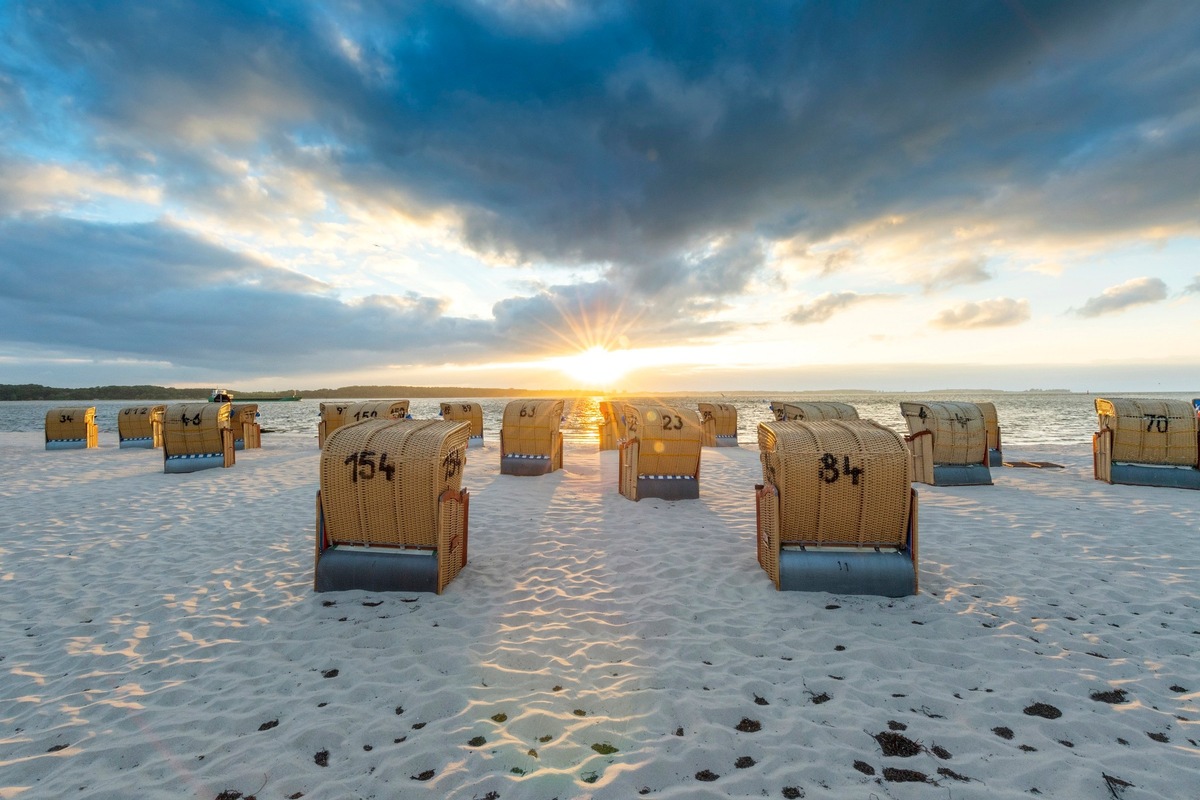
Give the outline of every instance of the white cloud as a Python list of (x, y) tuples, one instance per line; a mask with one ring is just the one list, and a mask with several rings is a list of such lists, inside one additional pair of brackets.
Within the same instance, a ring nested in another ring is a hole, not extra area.
[(935, 326), (945, 329), (972, 329), (1011, 326), (1027, 321), (1030, 317), (1029, 300), (1008, 298), (995, 298), (976, 302), (970, 302), (942, 311), (931, 321)]
[(1140, 277), (1106, 289), (1099, 295), (1088, 299), (1083, 306), (1073, 311), (1079, 316), (1090, 318), (1123, 311), (1132, 307), (1161, 301), (1167, 298), (1167, 286), (1160, 278)]

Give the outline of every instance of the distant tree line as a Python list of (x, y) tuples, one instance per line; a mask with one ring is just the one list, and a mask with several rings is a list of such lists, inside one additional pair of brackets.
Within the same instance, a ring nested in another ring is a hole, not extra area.
[(94, 400), (207, 400), (211, 390), (207, 389), (187, 388), (182, 389), (148, 385), (122, 386), (107, 386), (76, 388), (59, 388), (33, 384), (22, 384), (18, 385), (0, 384), (0, 401), (14, 401), (25, 400), (52, 401), (67, 400), (71, 401)]

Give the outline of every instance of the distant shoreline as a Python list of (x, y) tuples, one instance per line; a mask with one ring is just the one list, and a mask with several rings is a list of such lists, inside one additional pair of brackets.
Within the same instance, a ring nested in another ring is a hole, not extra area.
[[(588, 389), (532, 389), (434, 386), (346, 386), (333, 389), (284, 389), (276, 391), (240, 391), (235, 388), (228, 389), (236, 401), (257, 402), (291, 396), (309, 400), (360, 398), (368, 399), (401, 397), (410, 398), (603, 397), (734, 397), (839, 395), (844, 396), (904, 395), (1036, 394), (1041, 395), (1106, 396), (1181, 394), (1200, 390), (1147, 390), (1114, 392), (1032, 388), (1023, 390), (1008, 390), (981, 388), (884, 390), (852, 388), (774, 390), (739, 390), (619, 391)], [(61, 388), (30, 384), (0, 384), (0, 401), (137, 401), (150, 400), (207, 401), (213, 389), (190, 387), (182, 388), (142, 385)]]

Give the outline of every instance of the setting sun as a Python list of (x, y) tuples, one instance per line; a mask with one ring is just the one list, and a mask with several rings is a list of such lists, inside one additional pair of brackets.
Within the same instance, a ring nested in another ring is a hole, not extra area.
[(555, 367), (582, 384), (592, 388), (612, 388), (614, 383), (623, 377), (631, 366), (624, 353), (610, 351), (597, 344), (575, 355), (554, 359)]

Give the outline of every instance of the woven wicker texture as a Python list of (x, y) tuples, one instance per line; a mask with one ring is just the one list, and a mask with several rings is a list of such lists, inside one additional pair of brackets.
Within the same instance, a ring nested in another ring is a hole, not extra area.
[(518, 400), (507, 403), (502, 418), (503, 456), (516, 455), (555, 457), (561, 447), (560, 427), (564, 404), (562, 400)]
[(483, 437), (483, 414), (482, 407), (479, 403), (471, 402), (442, 402), (440, 406), (440, 412), (443, 419), (447, 421), (464, 421), (470, 423), (470, 437)]
[(778, 590), (779, 586), (779, 557), (781, 546), (779, 539), (780, 526), (778, 517), (779, 511), (778, 488), (771, 484), (756, 487), (756, 508), (757, 552), (759, 564), (768, 574)]
[(1097, 398), (1095, 404), (1101, 430), (1112, 430), (1111, 461), (1116, 462), (1185, 466), (1196, 466), (1198, 461), (1197, 446), (1197, 416), (1191, 404), (1185, 400)]
[(737, 437), (737, 411), (733, 405), (722, 403), (699, 403), (698, 408), (702, 423), (702, 446), (716, 446), (716, 436), (731, 437)]
[(164, 411), (164, 422), (163, 443), (165, 456), (173, 456), (224, 453), (225, 447), (222, 431), (230, 429), (231, 404), (227, 403), (186, 403), (167, 405)]
[(370, 419), (382, 418), (401, 419), (408, 415), (409, 400), (386, 400), (379, 401), (320, 403), (319, 444), (323, 447), (325, 439), (340, 427)]
[(601, 420), (598, 425), (599, 445), (600, 450), (614, 450), (618, 448), (618, 442), (626, 437), (626, 432), (620, 409), (620, 403), (609, 401), (600, 401), (598, 405), (601, 416)]
[(983, 417), (984, 423), (987, 447), (989, 449), (1000, 449), (1000, 431), (997, 412), (994, 404), (990, 402), (981, 402), (975, 404), (980, 410)]
[(857, 411), (854, 407), (848, 404), (836, 402), (777, 402), (771, 402), (770, 407), (777, 421), (811, 421), (834, 420), (852, 420), (859, 419)]
[(118, 432), (120, 440), (152, 438), (155, 447), (161, 446), (162, 440), (162, 433), (165, 405), (154, 405), (150, 406), (136, 406), (123, 408), (118, 414)]
[(98, 432), (95, 420), (95, 407), (62, 407), (50, 409), (45, 416), (45, 441), (84, 440), (87, 447), (95, 447), (98, 443)]
[(987, 439), (983, 414), (978, 405), (964, 402), (901, 402), (901, 411), (911, 435), (927, 431), (933, 435), (933, 460), (935, 464), (971, 464), (986, 463)]
[(251, 403), (240, 404), (235, 403), (231, 404), (230, 419), (232, 424), (243, 423), (255, 423), (259, 405)]
[(468, 529), (468, 493), (464, 491), (459, 492), (447, 491), (439, 498), (438, 537), (438, 594), (457, 576), (467, 562)]
[(325, 517), (326, 533), (329, 543), (437, 548), (439, 499), (445, 490), (460, 491), (470, 427), (466, 422), (376, 419), (342, 427), (328, 437), (320, 457), (320, 488)]
[(911, 488), (909, 452), (899, 434), (872, 421), (827, 421), (815, 422), (779, 422), (759, 423), (758, 436), (765, 483), (778, 487), (780, 538), (782, 542), (820, 545), (901, 546), (906, 542)]
[(702, 428), (698, 411), (689, 409), (662, 405), (624, 404), (623, 409), (629, 438), (636, 438), (639, 444), (636, 460), (636, 476), (651, 475), (698, 476), (700, 463)]

